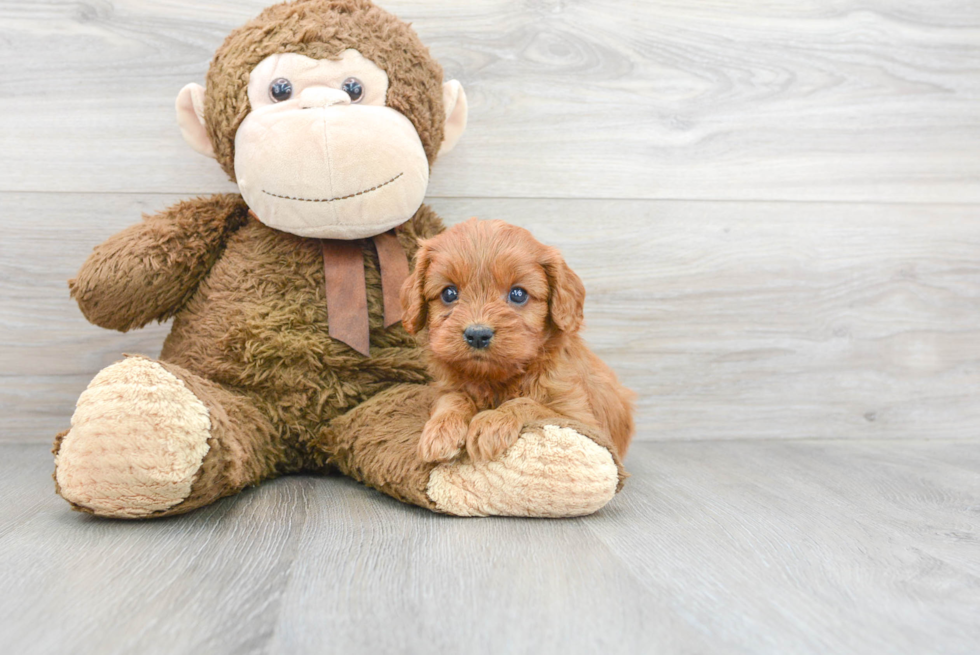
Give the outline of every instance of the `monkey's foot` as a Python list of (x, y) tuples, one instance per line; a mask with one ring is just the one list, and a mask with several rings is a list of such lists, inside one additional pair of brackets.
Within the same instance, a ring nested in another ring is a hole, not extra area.
[(562, 427), (549, 421), (539, 425), (525, 428), (518, 440), (499, 458), (488, 462), (475, 462), (467, 458), (439, 465), (430, 475), (426, 493), (438, 511), (459, 516), (482, 516), (567, 517), (591, 514), (606, 504), (617, 492), (621, 479), (620, 470), (610, 451), (592, 439), (569, 427)]
[(124, 518), (144, 517), (173, 507), (190, 495), (194, 479), (209, 449), (208, 441), (211, 425), (208, 409), (181, 380), (154, 361), (138, 357), (130, 357), (101, 371), (79, 398), (71, 423), (72, 427), (56, 445), (55, 476), (59, 493), (77, 508), (102, 516)]

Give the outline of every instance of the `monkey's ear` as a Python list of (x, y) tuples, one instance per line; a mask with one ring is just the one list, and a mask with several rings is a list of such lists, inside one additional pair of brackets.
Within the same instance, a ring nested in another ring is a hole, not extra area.
[(176, 102), (177, 121), (186, 142), (198, 153), (214, 158), (215, 154), (206, 129), (204, 119), (205, 88), (198, 84), (192, 83), (183, 87), (179, 93)]
[(423, 242), (417, 251), (415, 257), (415, 266), (413, 272), (405, 281), (402, 287), (400, 297), (404, 313), (403, 318), (403, 325), (407, 332), (412, 335), (417, 334), (424, 329), (427, 323), (427, 303), (424, 292), (427, 272), (430, 260), (430, 254), (429, 247)]
[(446, 120), (444, 128), (444, 138), (438, 154), (443, 155), (449, 152), (454, 148), (465, 129), (467, 122), (468, 107), (465, 93), (460, 83), (456, 80), (451, 80), (443, 84), (444, 103), (446, 114)]

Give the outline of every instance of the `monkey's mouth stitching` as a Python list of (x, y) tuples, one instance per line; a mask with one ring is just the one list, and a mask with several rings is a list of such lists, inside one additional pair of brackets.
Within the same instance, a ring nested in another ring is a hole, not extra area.
[(392, 183), (405, 174), (402, 172), (387, 181), (370, 188), (351, 194), (344, 196), (326, 199), (318, 199), (294, 197), (276, 194), (263, 190), (261, 191), (268, 195), (279, 198), (306, 202), (327, 203), (347, 199), (366, 194), (379, 189), (387, 185)]

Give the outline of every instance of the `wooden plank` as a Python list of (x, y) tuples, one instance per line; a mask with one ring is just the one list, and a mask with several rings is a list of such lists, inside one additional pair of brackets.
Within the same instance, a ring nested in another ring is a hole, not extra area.
[[(0, 539), (0, 578), (6, 591), (0, 599), (0, 639), (17, 653), (57, 652), (70, 642), (73, 653), (184, 652), (205, 648), (207, 652), (346, 653), (409, 652), (454, 652), (497, 653), (522, 644), (521, 652), (555, 652), (560, 644), (584, 653), (596, 649), (636, 653), (653, 637), (663, 644), (708, 644), (678, 618), (656, 615), (657, 600), (577, 521), (461, 521), (404, 505), (346, 479), (293, 478), (278, 480), (185, 517), (140, 523), (100, 520), (72, 513), (50, 488), (23, 474), (51, 461), (41, 447), (3, 445), (4, 482), (0, 494), (27, 488), (45, 501)], [(5, 494), (0, 515), (11, 510)]]
[(624, 493), (588, 526), (650, 588), (670, 598), (671, 608), (663, 611), (680, 613), (712, 639), (713, 651), (729, 653), (975, 653), (980, 642), (980, 561), (976, 556), (979, 524), (976, 509), (980, 484), (980, 444), (923, 442), (769, 442), (752, 444), (740, 442), (641, 444), (627, 463), (633, 474)]
[(973, 655), (980, 640), (980, 566), (976, 557), (980, 484), (980, 452), (977, 442), (886, 441), (639, 443), (627, 461), (633, 473), (623, 493), (595, 516), (572, 520), (454, 519), (404, 505), (343, 478), (294, 477), (277, 480), (186, 516), (147, 522), (105, 521), (72, 512), (50, 489), (48, 450), (42, 445), (0, 445), (0, 600), (0, 639), (12, 653), (129, 653), (371, 653), (386, 652), (570, 654), (604, 652), (864, 654), (868, 653)]
[(45, 444), (10, 444), (2, 443), (0, 447), (0, 467), (4, 474), (0, 476), (0, 552), (6, 553), (2, 541), (8, 534), (27, 522), (34, 519), (41, 512), (50, 511), (57, 506), (54, 502), (53, 459)]
[(461, 520), (411, 508), (369, 492), (349, 480), (335, 481), (343, 493), (326, 499), (323, 486), (312, 480), (304, 528), (269, 653), (321, 653), (327, 639), (333, 653), (421, 652), (486, 654), (509, 653), (644, 653), (651, 643), (661, 644), (663, 652), (707, 652), (711, 643), (678, 616), (660, 612), (665, 603), (661, 593), (641, 584), (580, 521)]
[[(74, 511), (54, 493), (49, 475), (38, 479), (18, 473), (16, 480), (44, 500), (40, 508), (0, 539), (0, 580), (5, 591), (0, 597), (0, 637), (8, 650), (19, 653), (52, 653), (70, 650), (77, 653), (184, 652), (192, 651), (250, 653), (271, 634), (298, 532), (293, 525), (303, 519), (296, 494), (302, 489), (290, 483), (266, 485), (256, 497), (247, 492), (237, 500), (221, 502), (185, 518), (140, 523), (100, 520)], [(4, 445), (4, 472), (31, 470), (36, 459), (51, 469), (51, 457), (45, 450)], [(31, 466), (17, 466), (29, 458)]]
[[(639, 439), (664, 439), (921, 437), (970, 438), (980, 436), (980, 216), (975, 207), (629, 201), (437, 200), (432, 204), (451, 223), (472, 215), (509, 220), (530, 227), (542, 241), (560, 246), (588, 286), (586, 337), (639, 395)], [(177, 201), (177, 196), (62, 194), (0, 194), (0, 219), (5, 237), (0, 246), (0, 433), (5, 441), (45, 441), (67, 425), (75, 398), (95, 373), (128, 351), (156, 356), (168, 327), (158, 326), (122, 335), (88, 325), (68, 296), (65, 284), (94, 245), (147, 212)]]
[[(481, 0), (475, 2), (391, 0), (381, 4), (412, 22), (450, 75), (468, 88), (472, 120), (460, 147), (435, 168), (430, 195), (444, 197), (556, 197), (833, 200), (955, 203), (980, 201), (980, 74), (980, 5), (969, 0), (788, 3), (635, 1)], [(259, 11), (269, 0), (70, 3), (18, 0), (0, 5), (0, 31), (8, 76), (1, 82), (0, 191), (37, 191), (210, 193), (231, 188), (216, 165), (184, 147), (173, 119), (173, 97), (186, 82), (202, 81), (209, 59), (227, 32)]]

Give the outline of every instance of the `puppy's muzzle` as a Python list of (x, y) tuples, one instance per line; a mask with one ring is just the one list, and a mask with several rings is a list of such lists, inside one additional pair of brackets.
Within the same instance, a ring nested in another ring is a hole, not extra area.
[(471, 325), (466, 328), (463, 333), (464, 339), (470, 347), (479, 350), (484, 349), (489, 346), (494, 334), (494, 330), (490, 327), (483, 325)]

